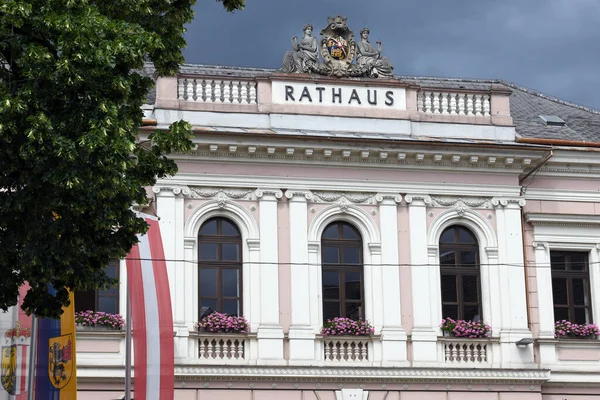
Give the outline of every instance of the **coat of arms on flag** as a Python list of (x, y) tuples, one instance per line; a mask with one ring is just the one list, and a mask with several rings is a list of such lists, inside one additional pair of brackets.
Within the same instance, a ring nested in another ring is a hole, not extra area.
[(1, 382), (3, 389), (11, 395), (19, 395), (26, 392), (26, 380), (28, 372), (27, 364), (29, 359), (31, 330), (27, 328), (23, 329), (18, 321), (14, 328), (7, 331), (4, 336), (1, 351)]
[(48, 356), (48, 374), (51, 383), (55, 388), (60, 389), (64, 388), (69, 382), (72, 376), (73, 371), (72, 352), (72, 334), (60, 335), (62, 336), (53, 337), (49, 339)]

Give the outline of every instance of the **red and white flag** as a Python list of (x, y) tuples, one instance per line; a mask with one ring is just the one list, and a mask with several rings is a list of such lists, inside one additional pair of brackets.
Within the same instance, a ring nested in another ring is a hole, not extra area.
[(31, 348), (30, 344), (31, 336), (32, 318), (25, 313), (21, 307), (24, 298), (29, 288), (29, 284), (26, 283), (19, 288), (19, 296), (18, 305), (13, 307), (6, 313), (0, 316), (0, 357), (1, 361), (0, 378), (1, 385), (0, 390), (0, 400), (6, 399), (15, 400), (23, 400), (27, 399), (27, 383), (29, 375), (29, 359)]
[(131, 312), (134, 358), (134, 375), (135, 379), (134, 394), (134, 399), (157, 400), (174, 400), (174, 345), (173, 324), (170, 292), (163, 245), (158, 221), (149, 217), (145, 220), (150, 226), (147, 234), (139, 237), (139, 243), (133, 247), (126, 261), (129, 290), (131, 303)]

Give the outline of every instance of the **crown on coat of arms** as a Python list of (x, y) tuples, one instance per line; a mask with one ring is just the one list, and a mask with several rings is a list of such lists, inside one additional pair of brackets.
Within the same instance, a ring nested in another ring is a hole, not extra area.
[(10, 339), (17, 338), (21, 338), (21, 337), (26, 339), (31, 337), (31, 330), (28, 328), (22, 328), (20, 322), (17, 322), (14, 328), (9, 330), (5, 333), (6, 338)]

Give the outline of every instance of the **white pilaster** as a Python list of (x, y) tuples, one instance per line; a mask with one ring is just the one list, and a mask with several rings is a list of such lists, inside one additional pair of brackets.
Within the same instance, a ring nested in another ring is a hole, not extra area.
[(187, 340), (188, 324), (186, 324), (186, 307), (191, 307), (187, 303), (185, 294), (186, 285), (185, 272), (186, 264), (178, 260), (185, 260), (184, 237), (185, 231), (184, 202), (184, 195), (189, 193), (189, 188), (177, 186), (154, 186), (153, 191), (156, 195), (156, 211), (158, 215), (167, 267), (173, 312), (174, 329), (177, 334), (175, 341), (175, 357), (187, 357)]
[(430, 196), (421, 194), (406, 194), (405, 199), (409, 206), (410, 261), (411, 260), (413, 312), (412, 344), (413, 348), (413, 362), (420, 365), (437, 362), (437, 329), (440, 321), (434, 321), (435, 316), (432, 310), (439, 306), (432, 304), (432, 298), (439, 298), (432, 292), (439, 289), (434, 285), (437, 281), (435, 273), (438, 269), (428, 265), (427, 224), (426, 206), (432, 203)]
[[(533, 244), (535, 255), (535, 259), (538, 293), (539, 333), (539, 338), (544, 339), (554, 339), (554, 324), (552, 283), (550, 263), (550, 251), (548, 243), (544, 242), (534, 242)], [(539, 347), (540, 361), (541, 365), (554, 365), (557, 361), (555, 344), (551, 342), (545, 342), (541, 341)]]
[(278, 199), (284, 195), (279, 189), (257, 189), (255, 193), (260, 201), (260, 217), (259, 221), (260, 237), (260, 256), (261, 260), (260, 267), (260, 323), (257, 334), (258, 342), (258, 363), (263, 364), (280, 363), (283, 358), (283, 330), (279, 323), (279, 309), (278, 246), (278, 220), (277, 209)]
[(290, 347), (290, 363), (300, 363), (314, 360), (315, 332), (311, 325), (310, 306), (310, 270), (308, 244), (308, 221), (307, 200), (312, 199), (312, 193), (308, 191), (289, 190), (284, 194), (289, 200), (290, 226), (290, 250), (291, 272), (291, 326), (289, 331)]
[(502, 310), (502, 323), (500, 335), (502, 358), (502, 365), (509, 367), (520, 366), (533, 363), (533, 347), (520, 348), (514, 344), (522, 338), (531, 338), (532, 335), (528, 327), (525, 280), (521, 209), (525, 204), (525, 200), (521, 199), (493, 198), (492, 203), (496, 208), (496, 217), (499, 257), (499, 281)]
[(399, 263), (399, 250), (397, 205), (402, 199), (401, 195), (389, 193), (379, 193), (374, 198), (380, 203), (379, 212), (381, 231), (381, 265), (382, 287), (381, 293), (383, 308), (382, 347), (383, 365), (402, 365), (407, 363), (406, 331), (402, 328)]

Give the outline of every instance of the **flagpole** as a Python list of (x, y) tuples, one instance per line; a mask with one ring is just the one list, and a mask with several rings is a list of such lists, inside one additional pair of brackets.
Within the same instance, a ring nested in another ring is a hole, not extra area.
[(34, 313), (32, 316), (31, 334), (30, 341), (30, 349), (28, 370), (29, 370), (28, 378), (27, 383), (27, 400), (34, 400), (34, 395), (33, 391), (34, 387), (35, 375), (36, 366), (35, 365), (37, 349), (37, 319)]
[(129, 282), (127, 282), (126, 299), (127, 315), (126, 326), (126, 330), (125, 365), (125, 393), (124, 400), (131, 400), (131, 341), (132, 343), (131, 308), (130, 299)]

